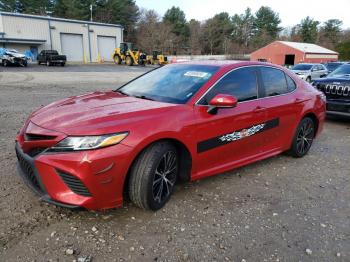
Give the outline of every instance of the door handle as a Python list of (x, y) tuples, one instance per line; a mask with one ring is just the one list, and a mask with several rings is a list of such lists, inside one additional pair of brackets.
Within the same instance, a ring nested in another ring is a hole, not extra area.
[(252, 111), (255, 113), (261, 112), (266, 110), (266, 107), (258, 106)]
[(305, 102), (311, 99), (306, 99), (296, 98), (294, 102), (295, 103), (297, 104)]

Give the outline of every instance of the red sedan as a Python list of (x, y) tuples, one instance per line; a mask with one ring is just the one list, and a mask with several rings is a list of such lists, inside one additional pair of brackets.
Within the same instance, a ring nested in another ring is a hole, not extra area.
[(321, 132), (325, 116), (325, 99), (324, 95), (286, 69), (271, 64), (252, 62), (231, 62), (208, 62), (173, 64), (149, 72), (131, 81), (115, 91), (97, 92), (65, 99), (46, 106), (31, 114), (16, 139), (19, 172), (30, 187), (45, 201), (70, 208), (103, 209), (121, 206), (123, 201), (123, 193), (127, 191), (133, 203), (142, 208), (156, 210), (164, 206), (169, 199), (178, 180), (196, 180), (232, 169), (288, 151), (295, 157), (303, 157), (309, 150), (315, 136)]

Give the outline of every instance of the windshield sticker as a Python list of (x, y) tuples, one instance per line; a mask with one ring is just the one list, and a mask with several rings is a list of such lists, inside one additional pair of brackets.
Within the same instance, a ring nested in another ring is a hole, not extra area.
[(207, 77), (209, 74), (205, 72), (195, 71), (189, 71), (185, 73), (184, 76), (192, 77), (203, 78)]

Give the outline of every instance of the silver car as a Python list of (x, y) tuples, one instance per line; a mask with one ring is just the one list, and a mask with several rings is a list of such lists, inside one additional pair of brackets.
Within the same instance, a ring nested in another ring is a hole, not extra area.
[(327, 68), (322, 64), (303, 63), (295, 65), (291, 69), (292, 71), (305, 81), (310, 82), (314, 81), (316, 79), (321, 78), (327, 76), (328, 72)]

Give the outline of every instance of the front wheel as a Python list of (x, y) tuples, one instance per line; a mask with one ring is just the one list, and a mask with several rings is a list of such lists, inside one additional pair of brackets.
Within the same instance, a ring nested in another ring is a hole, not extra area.
[(311, 77), (309, 75), (306, 79), (306, 82), (311, 83)]
[(114, 58), (115, 65), (116, 64), (121, 64), (122, 61), (120, 56), (119, 55), (115, 55)]
[(170, 143), (165, 141), (153, 144), (144, 150), (133, 165), (131, 170), (129, 184), (129, 195), (132, 202), (141, 208), (155, 211), (163, 207), (168, 201), (172, 195), (177, 178), (179, 166), (179, 161), (177, 151), (175, 147)]
[(134, 63), (132, 58), (130, 57), (132, 56), (127, 56), (126, 59), (126, 65), (130, 66), (134, 65), (132, 64)]
[(293, 140), (291, 149), (290, 150), (291, 155), (298, 158), (302, 157), (306, 155), (310, 149), (315, 135), (315, 125), (314, 121), (310, 118), (306, 116), (300, 123), (297, 129)]

